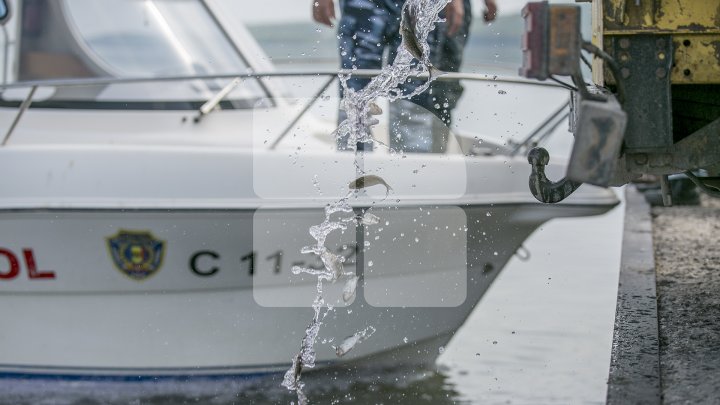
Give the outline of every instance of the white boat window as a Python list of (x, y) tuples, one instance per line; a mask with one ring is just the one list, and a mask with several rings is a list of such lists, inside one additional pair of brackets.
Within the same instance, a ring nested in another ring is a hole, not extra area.
[(226, 74), (245, 70), (247, 65), (201, 3), (195, 0), (65, 0), (70, 21), (87, 47), (108, 67), (121, 76), (155, 76), (205, 74)]
[(0, 0), (0, 24), (4, 23), (9, 14), (9, 12), (7, 4), (5, 0)]
[[(21, 48), (20, 80), (35, 80), (92, 77), (125, 78), (160, 78), (172, 76), (202, 76), (225, 75), (248, 72), (248, 63), (201, 0), (63, 0), (59, 2), (36, 0), (24, 9)], [(136, 108), (175, 109), (196, 108), (223, 88), (231, 79), (192, 79), (183, 81), (155, 82), (79, 87), (59, 89), (54, 101), (66, 104), (82, 102), (82, 108)], [(245, 79), (221, 104), (222, 108), (251, 108), (257, 100), (269, 96), (257, 79)]]

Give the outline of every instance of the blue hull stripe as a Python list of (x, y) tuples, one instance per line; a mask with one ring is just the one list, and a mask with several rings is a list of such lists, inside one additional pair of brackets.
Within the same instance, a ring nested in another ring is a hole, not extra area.
[[(78, 381), (120, 381), (131, 382), (154, 381), (164, 381), (173, 380), (177, 381), (231, 379), (249, 379), (280, 374), (290, 366), (291, 362), (286, 363), (260, 366), (235, 367), (231, 366), (224, 367), (170, 368), (141, 368), (137, 369), (125, 368), (105, 368), (73, 367), (0, 365), (0, 379), (32, 379)], [(327, 366), (335, 362), (330, 361), (316, 362), (316, 366)]]

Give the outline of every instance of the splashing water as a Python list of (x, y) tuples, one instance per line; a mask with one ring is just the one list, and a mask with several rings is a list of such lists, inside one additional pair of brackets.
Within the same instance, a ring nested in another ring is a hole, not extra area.
[(305, 334), (302, 340), (300, 352), (293, 359), (293, 363), (289, 370), (285, 373), (282, 385), (292, 391), (296, 391), (299, 404), (307, 404), (308, 400), (303, 390), (305, 384), (300, 381), (301, 371), (306, 368), (314, 368), (316, 356), (314, 345), (321, 326), (324, 319), (333, 308), (330, 304), (323, 312), (326, 305), (323, 295), (323, 281), (335, 282), (342, 277), (356, 277), (352, 272), (344, 272), (343, 267), (344, 257), (333, 253), (325, 245), (326, 238), (332, 231), (347, 229), (347, 223), (355, 220), (355, 215), (346, 216), (337, 220), (332, 219), (333, 214), (340, 213), (353, 213), (353, 209), (348, 203), (348, 199), (353, 193), (349, 192), (345, 197), (325, 207), (325, 219), (321, 224), (310, 227), (310, 233), (317, 243), (311, 246), (307, 246), (301, 249), (303, 254), (312, 253), (318, 255), (324, 266), (323, 270), (306, 267), (294, 266), (291, 271), (295, 274), (309, 274), (317, 277), (316, 294), (312, 307), (314, 312), (313, 318), (305, 330)]
[(410, 98), (425, 91), (431, 85), (429, 80), (411, 92), (405, 93), (401, 85), (407, 82), (409, 78), (426, 73), (429, 65), (429, 47), (427, 41), (428, 34), (435, 28), (436, 23), (442, 21), (438, 16), (450, 0), (408, 0), (404, 6), (410, 8), (412, 14), (416, 16), (416, 33), (418, 41), (422, 48), (422, 56), (423, 60), (418, 63), (413, 63), (414, 58), (406, 48), (404, 44), (400, 44), (393, 64), (385, 67), (379, 75), (374, 77), (368, 85), (358, 92), (348, 87), (347, 81), (353, 74), (341, 74), (340, 79), (344, 94), (340, 108), (345, 110), (347, 118), (339, 126), (334, 135), (339, 139), (347, 138), (346, 148), (355, 150), (358, 143), (371, 143), (376, 142), (371, 135), (370, 128), (377, 121), (370, 112), (375, 99), (383, 97), (392, 102), (401, 99)]
[[(422, 47), (422, 61), (415, 62), (413, 57), (402, 43), (399, 47), (393, 64), (385, 67), (380, 74), (374, 77), (367, 86), (358, 91), (349, 88), (347, 82), (353, 73), (339, 75), (344, 94), (339, 107), (346, 112), (346, 118), (333, 133), (337, 139), (347, 139), (347, 147), (356, 151), (358, 143), (375, 143), (369, 128), (379, 122), (373, 116), (377, 107), (374, 101), (378, 98), (386, 98), (391, 102), (412, 97), (425, 91), (430, 85), (430, 79), (410, 92), (405, 93), (401, 86), (410, 78), (426, 73), (429, 65), (429, 47), (427, 43), (428, 34), (435, 28), (435, 24), (441, 21), (438, 16), (450, 0), (407, 0), (404, 6), (410, 8), (411, 13), (416, 16), (416, 33), (418, 42)], [(292, 365), (285, 374), (282, 385), (289, 390), (296, 392), (299, 405), (310, 403), (303, 390), (305, 385), (301, 380), (302, 370), (315, 367), (316, 353), (314, 347), (320, 329), (326, 316), (333, 310), (332, 306), (327, 305), (323, 297), (323, 281), (335, 282), (344, 277), (348, 278), (343, 290), (343, 299), (347, 302), (354, 298), (358, 279), (354, 273), (343, 271), (344, 257), (331, 252), (325, 245), (326, 238), (331, 231), (347, 229), (347, 223), (358, 220), (355, 215), (332, 220), (332, 215), (338, 213), (352, 213), (353, 209), (348, 202), (349, 198), (358, 191), (350, 191), (346, 196), (325, 207), (325, 219), (321, 224), (310, 227), (310, 233), (317, 243), (303, 248), (301, 253), (318, 255), (324, 266), (323, 270), (296, 266), (291, 269), (294, 274), (309, 274), (317, 277), (317, 293), (312, 306), (314, 314), (302, 340), (300, 352), (293, 358)], [(376, 330), (373, 326), (369, 326), (347, 338), (335, 349), (338, 357), (343, 356), (357, 344), (369, 338)], [(379, 223), (379, 218), (371, 214), (360, 217), (358, 225), (370, 225)], [(356, 167), (361, 168), (357, 161)]]

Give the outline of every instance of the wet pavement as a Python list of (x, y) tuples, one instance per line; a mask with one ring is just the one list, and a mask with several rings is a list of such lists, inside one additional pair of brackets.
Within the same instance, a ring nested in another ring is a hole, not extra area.
[[(655, 207), (649, 208), (640, 197), (633, 198), (634, 190), (629, 189), (627, 218), (635, 218), (635, 223), (626, 226), (612, 364), (609, 379), (608, 403), (631, 403), (696, 404), (720, 402), (720, 280), (720, 200), (702, 196), (700, 206)], [(654, 261), (654, 272), (646, 272), (648, 261)], [(643, 259), (632, 264), (631, 255), (639, 256)], [(657, 299), (651, 299), (656, 291)]]

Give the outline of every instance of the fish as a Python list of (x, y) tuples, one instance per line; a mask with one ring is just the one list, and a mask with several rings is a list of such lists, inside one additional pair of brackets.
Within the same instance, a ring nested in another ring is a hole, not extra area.
[[(376, 103), (372, 101), (368, 103), (368, 111), (369, 115), (381, 115), (383, 112), (382, 108)], [(345, 103), (341, 103), (339, 107), (338, 107), (340, 111), (347, 111), (346, 109), (347, 107), (343, 104)]]
[(335, 349), (337, 357), (342, 357), (355, 347), (359, 343), (369, 338), (377, 331), (373, 326), (369, 326), (363, 330), (359, 331), (352, 335), (348, 337), (339, 345), (332, 347)]
[(433, 76), (436, 77), (446, 74), (442, 70), (435, 68), (429, 61), (425, 62), (423, 55), (423, 49), (418, 40), (416, 32), (416, 18), (408, 3), (402, 8), (401, 25), (400, 31), (402, 38), (402, 42), (413, 57), (425, 65), (428, 70), (429, 80), (432, 80)]
[(386, 187), (386, 196), (392, 188), (385, 180), (380, 177), (376, 175), (364, 175), (350, 182), (348, 187), (353, 190), (357, 190), (377, 185), (382, 185)]
[(380, 220), (380, 218), (372, 213), (366, 212), (363, 216), (359, 217), (359, 222), (363, 225), (369, 226), (378, 224)]
[(300, 378), (303, 368), (302, 356), (299, 354), (294, 358), (293, 365), (293, 374), (295, 381), (296, 385)]
[(343, 264), (344, 258), (338, 255), (334, 254), (326, 250), (321, 253), (320, 258), (328, 272), (329, 272), (330, 280), (334, 282), (343, 274)]
[(356, 290), (357, 286), (358, 278), (357, 276), (352, 276), (346, 283), (343, 289), (343, 294), (342, 296), (345, 303), (352, 301), (356, 294)]
[(293, 356), (292, 365), (286, 372), (283, 379), (282, 385), (290, 390), (296, 390), (301, 389), (300, 377), (302, 372), (303, 368), (302, 358), (299, 352), (294, 358)]

